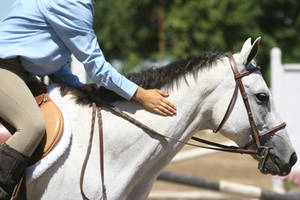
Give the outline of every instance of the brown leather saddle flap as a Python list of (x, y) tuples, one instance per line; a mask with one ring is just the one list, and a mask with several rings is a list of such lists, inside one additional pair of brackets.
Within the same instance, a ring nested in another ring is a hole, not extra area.
[(42, 158), (46, 156), (55, 146), (59, 140), (63, 132), (63, 124), (64, 122), (63, 117), (61, 112), (54, 102), (52, 101), (48, 95), (49, 94), (44, 94), (47, 96), (42, 98), (46, 98), (46, 102), (45, 102), (40, 105), (40, 109), (44, 117), (46, 125), (46, 133), (41, 142), (35, 151), (31, 158), (30, 164), (34, 164)]

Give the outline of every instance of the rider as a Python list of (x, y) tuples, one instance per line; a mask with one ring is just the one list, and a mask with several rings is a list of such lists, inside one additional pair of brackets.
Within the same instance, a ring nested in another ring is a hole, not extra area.
[(94, 0), (16, 0), (11, 9), (8, 16), (0, 23), (0, 117), (13, 126), (16, 130), (15, 134), (5, 143), (0, 146), (0, 200), (9, 200), (13, 189), (22, 175), (30, 157), (42, 138), (45, 131), (45, 124), (41, 113), (31, 93), (25, 83), (31, 74), (42, 76), (53, 74), (52, 78), (56, 81), (63, 82), (78, 87), (82, 86), (77, 77), (71, 74), (69, 67), (70, 55), (74, 54), (77, 59), (82, 62), (89, 77), (97, 84), (113, 91), (128, 100), (135, 100), (150, 111), (166, 116), (176, 114), (176, 107), (165, 98), (169, 95), (161, 90), (145, 90), (118, 73), (105, 59), (103, 54), (99, 47), (96, 36), (92, 28)]

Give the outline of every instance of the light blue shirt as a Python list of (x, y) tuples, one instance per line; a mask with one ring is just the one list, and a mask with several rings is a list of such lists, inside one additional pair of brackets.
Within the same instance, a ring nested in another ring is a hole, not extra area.
[[(105, 58), (100, 48), (95, 34), (93, 28), (93, 0), (17, 0), (13, 5), (8, 15), (0, 24), (0, 58), (5, 59), (13, 58), (19, 56), (25, 69), (30, 72), (41, 76), (52, 74), (56, 72), (59, 76), (66, 72), (71, 53), (83, 64), (89, 77), (100, 86), (103, 86), (115, 92), (126, 99), (130, 99), (134, 94), (138, 86), (117, 72)], [(70, 78), (68, 82), (72, 83), (75, 79)]]

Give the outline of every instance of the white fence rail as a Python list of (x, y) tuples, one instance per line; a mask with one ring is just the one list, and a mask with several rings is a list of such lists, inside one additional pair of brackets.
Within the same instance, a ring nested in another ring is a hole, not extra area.
[[(299, 126), (300, 118), (300, 64), (283, 64), (281, 50), (278, 48), (273, 48), (271, 51), (271, 89), (274, 100), (277, 107), (283, 119), (287, 124), (287, 128), (293, 145), (299, 158), (300, 155), (300, 136), (299, 132), (300, 124)], [(299, 160), (294, 167), (292, 172), (300, 172), (300, 163)]]

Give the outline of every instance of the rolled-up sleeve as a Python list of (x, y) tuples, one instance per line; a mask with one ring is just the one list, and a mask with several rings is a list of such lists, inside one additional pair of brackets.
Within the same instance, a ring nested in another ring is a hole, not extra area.
[(50, 25), (58, 36), (70, 51), (81, 62), (82, 62), (89, 77), (100, 86), (103, 86), (115, 92), (127, 100), (131, 99), (138, 87), (136, 84), (130, 81), (125, 77), (118, 73), (105, 58), (99, 46), (96, 35), (93, 30), (93, 6), (91, 0), (49, 0), (47, 1), (39, 0), (39, 7), (46, 20)]

